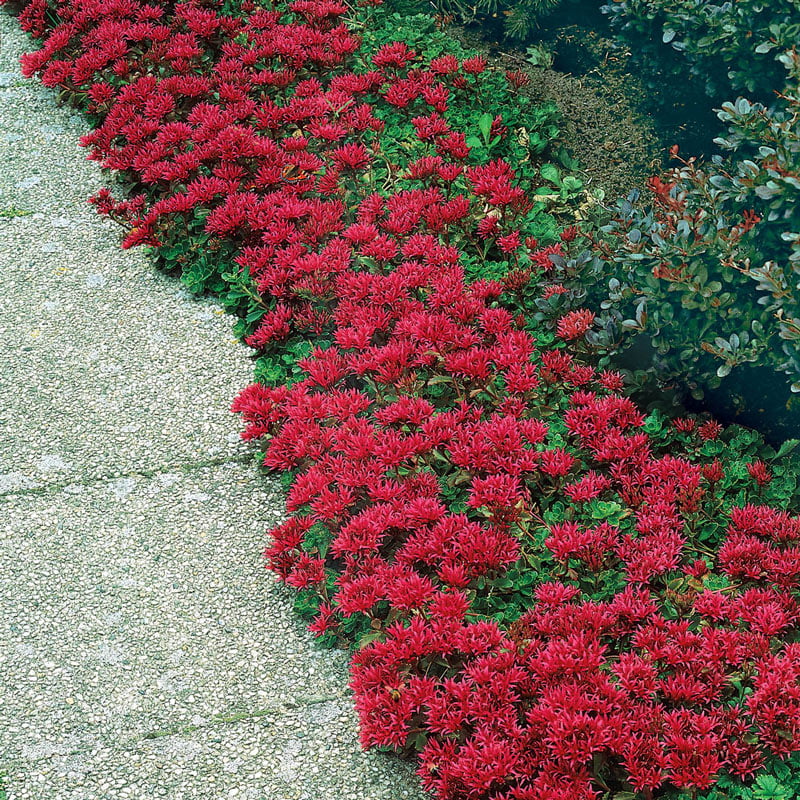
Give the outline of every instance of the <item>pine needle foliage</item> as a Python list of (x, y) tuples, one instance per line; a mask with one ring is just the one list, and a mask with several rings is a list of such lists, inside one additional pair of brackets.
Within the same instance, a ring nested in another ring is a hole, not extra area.
[(504, 34), (509, 39), (520, 41), (529, 37), (535, 30), (541, 21), (561, 4), (562, 0), (502, 0), (436, 0), (437, 12), (444, 17), (453, 17), (462, 22), (471, 22), (483, 19), (502, 18)]

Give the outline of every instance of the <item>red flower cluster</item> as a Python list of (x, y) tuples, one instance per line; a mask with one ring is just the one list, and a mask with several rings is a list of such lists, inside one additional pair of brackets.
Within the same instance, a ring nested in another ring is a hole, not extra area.
[[(494, 293), (466, 288), (459, 273), (420, 265), (385, 275), (342, 277), (381, 321), (376, 332), (381, 343), (322, 350), (304, 364), (308, 377), (290, 389), (252, 386), (235, 403), (248, 419), (250, 435), (268, 435), (267, 465), (296, 472), (288, 509), (297, 515), (278, 529), (268, 554), (276, 571), (295, 587), (315, 584), (325, 599), (312, 629), (323, 634), (359, 612), (382, 634), (353, 657), (353, 681), (365, 745), (407, 746), (424, 734), (420, 772), (425, 785), (442, 798), (593, 798), (621, 764), (627, 785), (647, 796), (668, 783), (687, 789), (710, 787), (721, 771), (748, 778), (762, 766), (765, 754), (800, 751), (800, 705), (795, 702), (800, 656), (783, 642), (796, 633), (800, 608), (792, 592), (800, 578), (800, 519), (764, 506), (735, 507), (716, 564), (700, 558), (692, 528), (719, 500), (709, 470), (686, 459), (655, 455), (633, 403), (605, 388), (615, 376), (597, 375), (562, 351), (537, 353), (529, 336), (515, 329), (510, 314), (490, 305)], [(470, 596), (520, 559), (552, 493), (572, 501), (564, 521), (550, 524), (544, 544), (565, 577), (539, 586), (531, 608), (507, 633), (471, 612)], [(582, 508), (600, 498), (624, 510), (617, 523), (580, 523)], [(625, 585), (604, 602), (584, 598), (609, 570), (625, 576)], [(537, 415), (560, 395), (569, 397), (568, 407), (547, 422)], [(553, 425), (571, 433), (570, 449), (549, 446)], [(522, 387), (507, 380), (519, 364), (536, 365)], [(344, 294), (338, 322), (346, 327), (357, 298)], [(461, 485), (464, 511), (455, 511), (448, 485)], [(441, 395), (425, 397), (433, 386), (445, 387), (454, 406), (442, 407)], [(331, 554), (306, 547), (322, 533)], [(472, 354), (481, 368), (462, 370), (463, 354)], [(730, 576), (724, 588), (708, 588), (713, 575)], [(392, 305), (383, 301), (387, 284), (394, 288)], [(335, 563), (335, 584), (323, 583)], [(356, 380), (366, 391), (346, 388)]]
[[(318, 351), (302, 364), (308, 377), (290, 388), (252, 385), (233, 404), (248, 422), (248, 438), (270, 434), (264, 464), (296, 474), (287, 509), (298, 515), (273, 532), (274, 542), (267, 552), (272, 565), (290, 584), (307, 586), (307, 553), (301, 546), (305, 532), (321, 525), (339, 566), (335, 613), (327, 606), (314, 628), (321, 630), (333, 627), (337, 614), (378, 613), (377, 604), (387, 600), (395, 611), (420, 610), (437, 590), (468, 587), (479, 576), (496, 575), (518, 559), (518, 529), (533, 509), (532, 490), (551, 492), (565, 481), (578, 462), (568, 451), (547, 445), (548, 423), (532, 414), (531, 398), (555, 395), (556, 387), (540, 387), (532, 336), (516, 327), (509, 312), (489, 305), (500, 287), (478, 283), (468, 288), (450, 250), (417, 240), (418, 248), (399, 269), (385, 274), (342, 274), (338, 280), (339, 304), (335, 314), (337, 346)], [(449, 511), (441, 476), (457, 476), (464, 510)], [(439, 387), (438, 405), (423, 396), (430, 386)], [(325, 565), (317, 547), (317, 566)]]
[[(265, 465), (292, 474), (287, 521), (272, 532), (268, 563), (287, 583), (316, 598), (315, 633), (368, 632), (353, 660), (353, 683), (365, 745), (418, 746), (422, 782), (444, 800), (576, 800), (631, 789), (649, 798), (661, 786), (708, 788), (721, 771), (750, 777), (768, 755), (800, 751), (800, 647), (785, 643), (797, 635), (800, 521), (786, 513), (724, 496), (722, 464), (702, 456), (702, 445), (720, 437), (719, 425), (679, 420), (675, 429), (697, 441), (682, 457), (660, 453), (616, 373), (598, 372), (568, 350), (539, 348), (532, 324), (505, 306), (505, 292), (547, 273), (563, 244), (537, 250), (523, 228), (533, 203), (506, 162), (473, 163), (464, 133), (449, 122), (448, 108), (474, 91), (488, 65), (481, 57), (424, 59), (400, 41), (365, 54), (344, 20), (346, 7), (331, 0), (296, 0), (268, 11), (243, 1), (240, 15), (227, 14), (218, 0), (148, 3), (137, 0), (32, 0), (20, 15), (25, 27), (46, 40), (24, 67), (83, 99), (102, 121), (85, 139), (95, 159), (142, 185), (141, 193), (120, 203), (104, 192), (94, 199), (100, 210), (131, 225), (125, 244), (179, 242), (187, 225), (201, 231), (211, 252), (226, 246), (265, 312), (248, 342), (261, 350), (299, 331), (326, 332), (325, 342), (300, 363), (302, 378), (291, 386), (251, 385), (233, 403), (247, 421), (246, 438), (266, 440)], [(504, 580), (535, 565), (539, 572), (529, 608), (505, 631), (482, 612), (505, 591)], [(405, 164), (381, 137), (387, 113), (403, 114), (413, 135)], [(509, 264), (505, 280), (465, 281), (464, 265), (479, 254)], [(594, 321), (584, 309), (564, 314), (556, 329), (561, 339), (580, 340)], [(754, 494), (766, 490), (773, 476), (763, 461), (746, 467)], [(720, 540), (709, 543), (704, 526), (724, 509), (730, 521)], [(491, 125), (491, 137), (507, 135), (499, 116)], [(564, 287), (542, 284), (546, 298), (562, 293)]]
[[(257, 10), (238, 16), (223, 15), (217, 0), (184, 0), (173, 9), (129, 0), (112, 3), (57, 0), (60, 24), (49, 33), (41, 50), (24, 58), (25, 74), (39, 72), (44, 82), (88, 99), (90, 109), (103, 117), (100, 126), (81, 141), (104, 167), (133, 176), (144, 189), (138, 197), (117, 203), (105, 191), (94, 200), (99, 209), (130, 228), (122, 246), (172, 244), (199, 218), (211, 250), (231, 243), (238, 268), (254, 282), (267, 312), (249, 343), (262, 349), (298, 330), (318, 334), (330, 321), (330, 306), (335, 304), (337, 276), (345, 271), (402, 263), (404, 243), (415, 233), (490, 239), (500, 255), (517, 253), (521, 240), (518, 225), (532, 206), (503, 161), (464, 170), (469, 151), (464, 134), (447, 121), (448, 102), (473, 93), (485, 64), (479, 59), (438, 58), (428, 63), (403, 43), (390, 44), (371, 54), (356, 53), (359, 43), (341, 20), (347, 6), (325, 0), (295, 0), (281, 10)], [(381, 108), (401, 109), (417, 134), (405, 166), (383, 150)], [(43, 32), (46, 3), (36, 0), (23, 11), (22, 22), (31, 30)], [(374, 189), (386, 182), (409, 187), (382, 198)], [(500, 116), (492, 126), (492, 137), (507, 134)]]
[[(707, 590), (695, 573), (710, 574), (705, 563), (687, 567), (684, 580), (672, 579), (673, 597), (657, 602), (656, 583), (634, 581), (607, 602), (581, 601), (578, 587), (568, 582), (544, 583), (536, 591), (536, 605), (505, 634), (492, 624), (470, 621), (466, 595), (452, 591), (433, 597), (424, 616), (389, 628), (386, 640), (355, 655), (353, 685), (364, 720), (364, 743), (397, 745), (420, 729), (430, 737), (420, 756), (424, 783), (444, 797), (557, 798), (595, 798), (596, 780), (604, 778), (602, 766), (615, 760), (623, 764), (630, 787), (649, 796), (666, 781), (683, 788), (707, 788), (722, 770), (746, 778), (761, 768), (765, 748), (784, 755), (800, 748), (797, 691), (800, 662), (795, 644), (779, 653), (782, 636), (797, 628), (798, 603), (788, 590), (773, 586), (771, 575), (760, 576), (724, 591)], [(582, 561), (582, 571), (599, 573), (607, 564), (602, 551), (612, 551), (616, 533), (602, 524), (586, 538), (602, 556), (594, 559), (584, 545), (558, 557)], [(796, 533), (800, 522), (761, 506), (734, 510), (734, 524), (775, 532), (785, 524)], [(744, 704), (739, 699), (747, 681), (754, 691)], [(547, 544), (557, 547), (560, 530)], [(781, 551), (791, 560), (793, 547)]]

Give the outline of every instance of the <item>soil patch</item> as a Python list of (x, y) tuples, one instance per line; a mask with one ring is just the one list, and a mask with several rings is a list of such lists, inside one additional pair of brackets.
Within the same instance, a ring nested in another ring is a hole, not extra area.
[(627, 57), (613, 48), (611, 41), (598, 38), (587, 61), (594, 66), (575, 74), (555, 69), (531, 66), (523, 53), (512, 49), (507, 43), (492, 38), (492, 26), (471, 25), (466, 27), (453, 25), (448, 28), (464, 45), (484, 51), (494, 66), (507, 70), (521, 70), (530, 76), (531, 82), (525, 90), (538, 102), (554, 101), (559, 107), (563, 116), (559, 140), (581, 165), (579, 172), (590, 189), (601, 188), (609, 200), (626, 195), (634, 188), (642, 188), (648, 177), (659, 172), (664, 162), (668, 145), (663, 142), (653, 119), (639, 110), (639, 103), (646, 94), (646, 87), (637, 77), (626, 72)]

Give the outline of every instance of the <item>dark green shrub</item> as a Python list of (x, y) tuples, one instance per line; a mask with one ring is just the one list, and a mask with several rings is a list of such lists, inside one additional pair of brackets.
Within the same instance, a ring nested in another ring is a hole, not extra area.
[[(596, 256), (575, 273), (584, 285), (594, 285), (593, 296), (606, 328), (595, 337), (594, 344), (619, 351), (629, 348), (635, 340), (624, 332), (647, 336), (652, 346), (652, 363), (639, 363), (644, 370), (654, 366), (662, 381), (681, 379), (699, 396), (704, 386), (714, 388), (741, 363), (765, 364), (790, 376), (793, 391), (800, 391), (800, 205), (800, 93), (797, 80), (799, 59), (796, 53), (786, 53), (781, 58), (791, 71), (794, 88), (772, 109), (742, 99), (724, 105), (718, 116), (728, 125), (726, 135), (716, 140), (727, 154), (703, 164), (691, 158), (649, 183), (655, 200), (649, 204), (641, 202), (638, 193), (618, 202), (608, 223), (592, 235)], [(567, 264), (564, 277), (571, 278)]]
[[(613, 0), (603, 7), (620, 35), (630, 46), (637, 61), (650, 67), (656, 61), (675, 77), (683, 76), (687, 67), (702, 80), (710, 96), (723, 97), (732, 92), (746, 91), (769, 103), (775, 89), (782, 85), (784, 77), (778, 54), (800, 43), (800, 2), (796, 0), (736, 0), (732, 2), (705, 2), (701, 0)], [(664, 60), (665, 44), (681, 57)]]

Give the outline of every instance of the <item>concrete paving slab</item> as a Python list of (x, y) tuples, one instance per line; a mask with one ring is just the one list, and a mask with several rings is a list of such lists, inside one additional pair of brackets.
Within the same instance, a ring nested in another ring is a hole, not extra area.
[[(388, 772), (386, 755), (357, 753), (356, 732), (346, 704), (331, 702), (284, 714), (268, 714), (231, 725), (225, 723), (143, 741), (126, 752), (102, 747), (53, 756), (32, 762), (25, 773), (9, 770), (8, 779), (17, 800), (139, 800), (165, 797), (171, 800), (404, 800), (422, 800), (411, 763), (394, 760)], [(300, 731), (336, 727), (338, 738), (301, 735)]]
[(101, 170), (76, 143), (88, 127), (79, 115), (57, 104), (57, 94), (21, 77), (16, 59), (30, 45), (6, 13), (0, 20), (0, 308), (0, 492), (124, 474), (192, 461), (207, 462), (242, 454), (237, 422), (227, 411), (233, 396), (250, 380), (249, 350), (233, 339), (231, 321), (214, 301), (193, 299), (175, 279), (155, 273), (142, 250), (121, 251), (119, 226), (98, 216), (86, 198), (104, 184)]
[(231, 321), (214, 301), (193, 299), (172, 279), (155, 273), (139, 252), (120, 251), (117, 231), (82, 207), (74, 211), (70, 226), (55, 225), (63, 217), (35, 214), (30, 217), (0, 220), (0, 338), (4, 344), (0, 389), (0, 491), (125, 474), (192, 461), (201, 462), (243, 454), (238, 437), (239, 422), (227, 411), (232, 397), (251, 377), (247, 350), (233, 339)]
[(0, 766), (14, 798), (191, 797), (314, 798), (328, 796), (368, 799), (420, 797), (409, 766), (389, 757), (359, 753), (344, 652), (319, 650), (292, 612), (292, 593), (265, 573), (260, 557), (266, 529), (278, 519), (279, 490), (243, 465), (229, 465), (10, 495), (0, 498), (0, 517), (8, 522), (0, 542)]
[(247, 712), (320, 697), (342, 697), (348, 680), (344, 654), (321, 651), (291, 612), (292, 594), (266, 574), (260, 556), (268, 527), (276, 522), (281, 495), (265, 481), (257, 481), (250, 467), (230, 464), (186, 473), (162, 473), (151, 479), (135, 478), (66, 487), (36, 496), (25, 494), (0, 498), (0, 517), (7, 521), (0, 545), (0, 670), (4, 683), (0, 699), (0, 736), (5, 754), (24, 757), (31, 747), (124, 743), (169, 726), (198, 724), (215, 716)]

